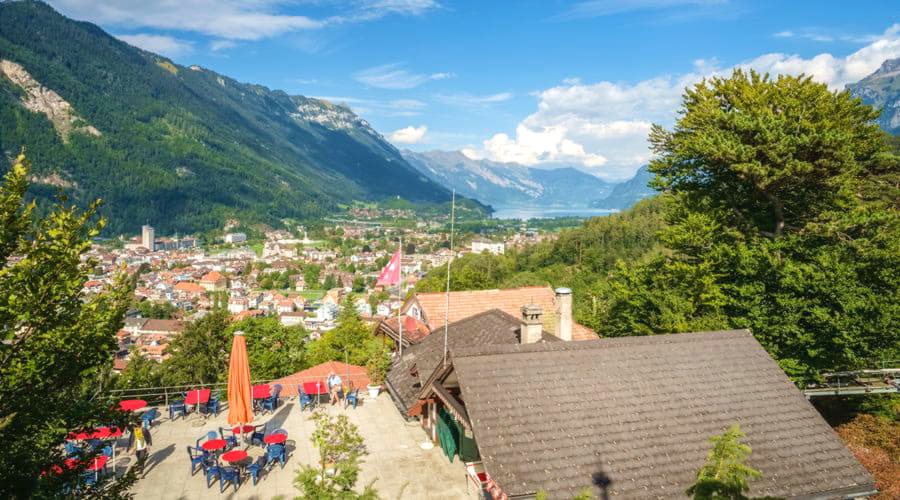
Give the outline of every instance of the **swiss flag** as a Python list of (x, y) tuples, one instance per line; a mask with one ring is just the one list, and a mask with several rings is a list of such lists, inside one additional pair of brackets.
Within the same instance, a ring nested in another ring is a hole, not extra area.
[(399, 284), (400, 280), (401, 258), (400, 250), (399, 249), (381, 272), (378, 278), (376, 285), (384, 285), (389, 286)]

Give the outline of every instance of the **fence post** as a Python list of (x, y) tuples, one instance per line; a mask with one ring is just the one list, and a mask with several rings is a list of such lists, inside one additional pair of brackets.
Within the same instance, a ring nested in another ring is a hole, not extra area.
[(167, 388), (164, 387), (164, 392), (165, 406), (168, 407), (169, 405), (168, 397), (168, 393)]

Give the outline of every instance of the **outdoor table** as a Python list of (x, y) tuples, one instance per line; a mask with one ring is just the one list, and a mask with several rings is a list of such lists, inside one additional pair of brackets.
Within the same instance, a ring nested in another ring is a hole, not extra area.
[(279, 433), (277, 434), (271, 434), (265, 437), (264, 437), (263, 441), (267, 444), (280, 444), (285, 442), (287, 438), (287, 434)]
[(320, 396), (328, 393), (327, 384), (323, 381), (321, 382), (307, 382), (303, 383), (303, 391), (308, 395), (313, 396), (316, 403), (320, 402)]
[(189, 391), (186, 396), (184, 402), (185, 405), (195, 405), (199, 410), (199, 405), (207, 403), (209, 401), (211, 394), (211, 390), (207, 389), (198, 389)]
[(147, 406), (147, 402), (143, 400), (136, 399), (134, 400), (124, 400), (119, 403), (119, 407), (123, 410), (130, 411), (134, 411), (139, 410)]
[(236, 434), (244, 434), (252, 432), (255, 428), (255, 426), (251, 425), (245, 425), (241, 426), (237, 426), (232, 429), (232, 432)]
[(121, 437), (123, 434), (122, 430), (117, 427), (101, 427), (94, 432), (93, 437), (100, 439), (112, 439), (112, 461), (115, 462), (115, 458), (117, 439), (115, 438)]
[(227, 462), (231, 463), (238, 462), (247, 458), (248, 456), (247, 452), (243, 450), (232, 450), (221, 455), (221, 459)]
[(267, 384), (260, 384), (252, 387), (252, 395), (253, 399), (264, 399), (270, 397), (271, 393), (271, 387)]
[(209, 440), (201, 444), (201, 448), (207, 451), (213, 451), (213, 452), (224, 449), (227, 445), (227, 441), (223, 439), (212, 439), (214, 440)]
[[(109, 459), (107, 456), (102, 455), (93, 459), (93, 463), (84, 470), (95, 472), (95, 480), (98, 479), (99, 470), (104, 467)], [(68, 459), (64, 462), (67, 468), (72, 469), (76, 468), (81, 461), (78, 459)], [(57, 473), (62, 472), (58, 466), (54, 466), (52, 469)]]

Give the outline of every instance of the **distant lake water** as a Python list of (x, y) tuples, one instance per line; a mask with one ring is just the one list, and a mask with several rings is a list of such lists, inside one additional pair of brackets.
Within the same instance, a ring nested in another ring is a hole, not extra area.
[(599, 216), (606, 216), (619, 211), (615, 210), (596, 208), (567, 208), (545, 207), (494, 207), (496, 211), (492, 214), (492, 218), (499, 219), (520, 219), (525, 220), (535, 218), (540, 219), (566, 217), (576, 217), (587, 218)]

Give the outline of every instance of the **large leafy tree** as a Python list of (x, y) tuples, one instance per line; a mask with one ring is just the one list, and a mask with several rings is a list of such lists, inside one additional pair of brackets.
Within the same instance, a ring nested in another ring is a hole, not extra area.
[(306, 344), (309, 333), (301, 326), (286, 327), (280, 324), (278, 318), (271, 317), (267, 318), (250, 318), (233, 325), (228, 329), (229, 335), (238, 329), (245, 332), (248, 351), (248, 358), (253, 378), (268, 380), (292, 374), (307, 367), (306, 360)]
[(171, 356), (164, 364), (165, 375), (167, 383), (173, 385), (224, 382), (227, 378), (227, 370), (231, 340), (228, 330), (229, 324), (229, 315), (227, 311), (218, 309), (195, 321), (188, 324), (182, 333), (176, 337), (166, 350)]
[(658, 187), (670, 194), (666, 209), (667, 227), (660, 236), (668, 252), (646, 264), (621, 266), (603, 288), (604, 300), (593, 323), (604, 335), (650, 334), (721, 328), (749, 328), (789, 374), (798, 379), (813, 377), (820, 370), (860, 366), (873, 358), (896, 356), (900, 340), (900, 234), (896, 202), (898, 161), (889, 151), (884, 136), (872, 122), (877, 113), (846, 92), (834, 92), (806, 77), (768, 77), (737, 71), (729, 78), (714, 78), (686, 91), (680, 118), (671, 132), (656, 126), (650, 138), (658, 157), (649, 165)]
[(342, 302), (340, 314), (337, 319), (337, 327), (324, 333), (319, 339), (309, 344), (308, 349), (308, 356), (309, 364), (313, 366), (324, 362), (333, 360), (345, 362), (355, 365), (365, 365), (373, 353), (378, 353), (382, 350), (381, 341), (375, 338), (372, 327), (363, 321), (355, 307), (352, 293)]
[[(25, 202), (29, 164), (21, 154), (0, 185), (0, 346), (0, 489), (0, 498), (52, 497), (61, 495), (62, 489), (77, 478), (78, 470), (41, 477), (41, 472), (63, 462), (61, 447), (68, 432), (111, 422), (125, 425), (127, 416), (112, 410), (110, 401), (98, 396), (101, 381), (110, 368), (117, 344), (115, 334), (121, 326), (132, 290), (133, 282), (120, 276), (117, 284), (102, 294), (86, 298), (81, 291), (91, 264), (80, 260), (90, 246), (91, 238), (98, 234), (106, 221), (95, 217), (98, 201), (83, 212), (59, 202), (42, 219), (36, 215), (35, 205)], [(106, 493), (111, 496), (119, 495), (127, 483), (120, 483), (117, 488)]]

